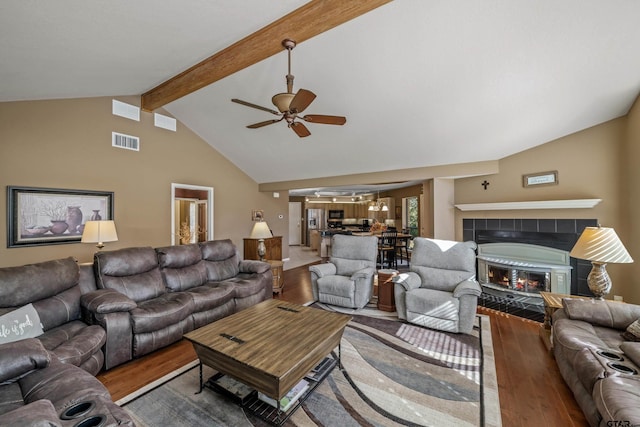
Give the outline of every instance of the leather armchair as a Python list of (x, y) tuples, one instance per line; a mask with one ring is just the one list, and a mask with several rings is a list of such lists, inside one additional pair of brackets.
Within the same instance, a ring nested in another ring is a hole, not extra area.
[(374, 278), (376, 272), (377, 244), (378, 238), (374, 236), (363, 236), (333, 235), (331, 244), (332, 254), (328, 263), (313, 265), (309, 267), (311, 277), (312, 289), (314, 300), (332, 305), (354, 308), (363, 308), (369, 301), (372, 294)]
[(430, 328), (457, 333), (471, 333), (477, 307), (477, 299), (481, 292), (481, 288), (475, 278), (476, 269), (475, 265), (477, 245), (473, 242), (459, 242), (421, 238), (415, 238), (410, 272), (393, 277), (395, 301), (399, 318)]

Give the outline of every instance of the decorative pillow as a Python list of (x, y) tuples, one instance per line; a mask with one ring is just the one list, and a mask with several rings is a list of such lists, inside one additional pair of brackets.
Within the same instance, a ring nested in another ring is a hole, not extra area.
[(32, 304), (29, 304), (0, 316), (0, 343), (7, 343), (17, 341), (28, 338), (34, 338), (43, 334), (43, 328), (38, 314)]
[(640, 341), (640, 319), (638, 319), (631, 323), (621, 335), (625, 340), (630, 341)]

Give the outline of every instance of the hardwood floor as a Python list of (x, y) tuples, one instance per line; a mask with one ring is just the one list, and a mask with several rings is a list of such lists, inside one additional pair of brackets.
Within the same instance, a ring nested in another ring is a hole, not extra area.
[[(481, 307), (478, 311), (491, 317), (491, 323), (503, 427), (523, 427), (544, 425), (550, 427), (583, 427), (588, 425), (570, 390), (563, 381), (553, 357), (547, 350), (539, 336), (539, 323)], [(105, 384), (116, 401), (145, 385), (161, 378), (170, 372), (197, 359), (190, 342), (183, 341), (147, 356), (98, 375), (98, 379)], [(273, 297), (302, 305), (312, 300), (308, 267), (304, 266), (284, 271), (285, 286), (282, 293)]]

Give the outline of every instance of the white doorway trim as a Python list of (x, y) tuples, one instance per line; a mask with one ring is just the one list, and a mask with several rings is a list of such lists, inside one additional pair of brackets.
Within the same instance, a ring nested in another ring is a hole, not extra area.
[(175, 225), (175, 213), (176, 189), (184, 189), (206, 191), (207, 193), (207, 198), (206, 202), (207, 206), (207, 223), (206, 227), (207, 235), (207, 240), (214, 240), (214, 191), (213, 187), (209, 187), (175, 183), (171, 183), (171, 245), (175, 245), (176, 241), (177, 231)]

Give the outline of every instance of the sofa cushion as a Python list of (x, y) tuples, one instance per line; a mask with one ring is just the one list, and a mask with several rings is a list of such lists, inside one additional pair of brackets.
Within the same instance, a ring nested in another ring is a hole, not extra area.
[(202, 260), (202, 253), (198, 244), (194, 244), (156, 248), (158, 259), (165, 285), (169, 290), (175, 292), (184, 291), (203, 284), (207, 282), (208, 278), (205, 264)]
[(189, 244), (187, 245), (182, 245), (161, 247), (155, 249), (158, 257), (158, 262), (161, 268), (180, 268), (190, 266), (196, 264), (202, 260), (202, 253), (199, 244)]
[(235, 246), (230, 239), (225, 239), (200, 243), (202, 257), (205, 261), (209, 281), (221, 281), (235, 277), (239, 272), (239, 260)]
[[(46, 348), (52, 351), (59, 360), (76, 366), (80, 366), (92, 357), (95, 353), (99, 351), (106, 341), (106, 334), (104, 329), (97, 325), (86, 326), (78, 327), (81, 322), (72, 322), (50, 331), (56, 334), (49, 334), (49, 338), (54, 338), (60, 343), (54, 347), (50, 348), (45, 345)], [(49, 339), (49, 345), (53, 345), (54, 339)]]
[(64, 324), (71, 321), (77, 320), (81, 318), (81, 312), (80, 303), (81, 291), (80, 286), (74, 286), (51, 297), (33, 302), (34, 307), (38, 311), (43, 328), (46, 331)]
[(40, 320), (38, 313), (31, 303), (0, 316), (0, 344), (21, 340), (28, 338), (34, 338), (40, 336), (44, 332)]
[[(245, 298), (254, 295), (263, 293), (265, 289), (265, 278), (256, 274), (240, 273), (234, 277), (224, 281), (224, 283), (231, 283), (234, 287), (234, 298)], [(272, 278), (267, 285), (272, 287)]]
[(620, 350), (624, 352), (625, 356), (627, 357), (634, 363), (638, 366), (640, 366), (640, 342), (623, 342), (620, 346)]
[(190, 295), (183, 293), (168, 293), (156, 298), (139, 303), (137, 308), (132, 309), (130, 312), (133, 332), (136, 334), (155, 331), (180, 322), (193, 312), (194, 304), (193, 300)]
[(137, 303), (156, 298), (167, 292), (159, 269), (155, 269), (142, 273), (129, 276), (104, 276), (102, 281), (105, 287), (111, 289), (118, 291)]
[(178, 268), (162, 268), (161, 271), (166, 287), (174, 292), (185, 291), (204, 284), (208, 281), (208, 275), (205, 263), (205, 261), (201, 260), (195, 264)]
[(50, 297), (77, 285), (79, 280), (79, 268), (72, 256), (64, 259), (55, 260), (15, 267), (0, 268), (0, 307), (18, 307), (36, 301)]
[(209, 282), (208, 284), (191, 289), (185, 292), (193, 299), (194, 307), (193, 313), (195, 313), (212, 309), (223, 305), (234, 298), (235, 294), (235, 288), (234, 284), (227, 282)]
[(632, 304), (628, 304), (604, 300), (584, 300), (565, 298), (562, 301), (563, 307), (568, 318), (575, 320), (580, 320), (588, 322), (592, 324), (620, 330), (626, 329), (629, 325), (640, 317), (640, 306)]

